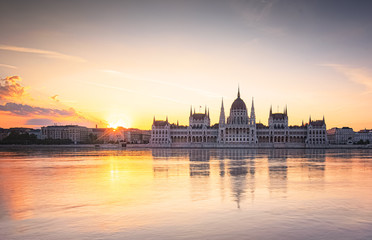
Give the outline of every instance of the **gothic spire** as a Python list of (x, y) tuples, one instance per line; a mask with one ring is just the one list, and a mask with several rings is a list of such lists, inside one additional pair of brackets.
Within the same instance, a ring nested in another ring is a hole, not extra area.
[(240, 86), (238, 84), (238, 90), (237, 97), (240, 98)]
[(272, 114), (272, 104), (270, 107), (270, 117)]
[(255, 125), (256, 123), (255, 112), (254, 103), (254, 99), (252, 96), (252, 102), (251, 111), (251, 115), (250, 119), (251, 123)]
[(219, 125), (221, 126), (225, 124), (225, 115), (224, 108), (223, 99), (222, 97), (221, 108), (220, 114)]
[(254, 98), (252, 97), (251, 113), (251, 118), (254, 117), (255, 117), (255, 113), (254, 102)]
[(192, 115), (192, 104), (190, 107), (190, 118)]

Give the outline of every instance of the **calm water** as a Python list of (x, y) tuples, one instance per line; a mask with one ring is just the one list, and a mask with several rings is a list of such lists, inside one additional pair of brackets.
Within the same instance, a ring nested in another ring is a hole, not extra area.
[(42, 150), (28, 149), (13, 151), (0, 150), (0, 239), (372, 239), (372, 150), (198, 150), (177, 150), (165, 149), (124, 151), (108, 150), (78, 150), (74, 149)]

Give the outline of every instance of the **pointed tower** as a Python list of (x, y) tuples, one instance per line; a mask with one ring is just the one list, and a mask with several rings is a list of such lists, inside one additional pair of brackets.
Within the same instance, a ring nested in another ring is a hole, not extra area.
[(208, 118), (210, 118), (209, 107), (208, 109)]
[(309, 117), (309, 125), (311, 122), (311, 114)]
[[(223, 100), (222, 98), (221, 109), (220, 114), (219, 125), (220, 127), (224, 125), (225, 125), (225, 114), (224, 109)], [(239, 96), (239, 93), (238, 94)]]
[(269, 114), (271, 117), (272, 113), (272, 104), (270, 107), (270, 114)]
[(205, 115), (207, 115), (207, 108), (205, 104)]
[(192, 115), (192, 104), (190, 107), (190, 118)]
[(251, 123), (255, 125), (256, 124), (255, 113), (254, 103), (254, 99), (252, 96), (252, 100), (251, 113), (251, 118), (250, 116)]
[(166, 121), (168, 124), (168, 116), (166, 116)]
[(287, 104), (285, 107), (284, 113), (287, 117)]
[(153, 119), (153, 125), (155, 122), (155, 115)]
[(240, 88), (238, 84), (238, 90), (237, 97), (240, 98)]

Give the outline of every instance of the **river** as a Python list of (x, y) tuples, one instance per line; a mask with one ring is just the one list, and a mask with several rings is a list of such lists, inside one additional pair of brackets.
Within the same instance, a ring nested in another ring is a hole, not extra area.
[(0, 149), (0, 239), (339, 239), (372, 239), (372, 150), (278, 149), (274, 150), (236, 149), (165, 149), (123, 150), (61, 149), (47, 149), (23, 148), (10, 150)]

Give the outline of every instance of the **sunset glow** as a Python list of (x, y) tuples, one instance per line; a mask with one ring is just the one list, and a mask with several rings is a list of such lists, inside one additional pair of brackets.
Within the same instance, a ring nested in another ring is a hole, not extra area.
[[(5, 11), (0, 17), (2, 36), (0, 43), (0, 74), (1, 80), (0, 118), (10, 120), (0, 122), (1, 127), (37, 127), (54, 124), (76, 124), (92, 127), (106, 127), (109, 120), (109, 126), (119, 126), (150, 129), (154, 115), (158, 119), (165, 119), (167, 114), (171, 123), (188, 124), (188, 112), (191, 105), (197, 107), (207, 105), (210, 109), (212, 124), (217, 122), (222, 97), (227, 107), (232, 104), (239, 83), (242, 97), (248, 103), (254, 96), (257, 120), (267, 125), (270, 106), (281, 111), (287, 104), (290, 125), (301, 124), (302, 120), (326, 118), (327, 128), (349, 126), (357, 130), (372, 127), (372, 112), (368, 110), (372, 101), (372, 64), (370, 42), (371, 37), (369, 3), (364, 7), (350, 2), (329, 4), (319, 1), (305, 1), (289, 4), (278, 1), (206, 1), (201, 2), (175, 1), (136, 1), (110, 2), (103, 7), (100, 1), (90, 1), (89, 6), (79, 1), (72, 7), (61, 2), (43, 2), (42, 8), (34, 1), (19, 5), (7, 0), (2, 7)], [(123, 119), (106, 120), (113, 111), (118, 114), (125, 114), (131, 120)], [(15, 12), (20, 17), (14, 18), (11, 14)]]
[(126, 116), (122, 114), (114, 114), (109, 117), (107, 121), (108, 122), (108, 126), (106, 127), (117, 129), (115, 128), (121, 127), (125, 128), (129, 128), (131, 127), (131, 123), (129, 118)]

